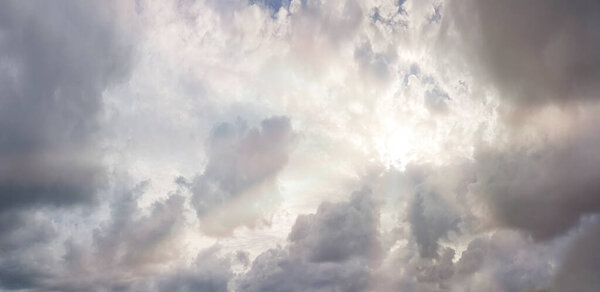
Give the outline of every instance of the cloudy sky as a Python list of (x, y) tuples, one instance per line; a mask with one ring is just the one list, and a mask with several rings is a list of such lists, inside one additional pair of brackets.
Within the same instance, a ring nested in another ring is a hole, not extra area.
[(0, 291), (278, 291), (529, 292), (600, 291), (600, 2), (593, 0), (364, 0), (321, 0), (25, 1), (0, 1)]

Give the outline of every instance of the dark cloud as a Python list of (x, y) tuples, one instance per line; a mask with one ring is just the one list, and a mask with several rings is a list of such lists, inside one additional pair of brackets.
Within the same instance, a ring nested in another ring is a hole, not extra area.
[(112, 207), (111, 222), (107, 225), (95, 230), (94, 235), (95, 251), (98, 257), (96, 264), (107, 268), (143, 266), (177, 257), (177, 252), (165, 247), (166, 242), (173, 239), (184, 224), (183, 216), (185, 197), (176, 194), (169, 196), (166, 200), (157, 202), (152, 205), (150, 213), (146, 216), (141, 216), (137, 203), (137, 197), (135, 193), (143, 190), (143, 183), (128, 196), (120, 197)]
[(511, 291), (519, 292), (526, 291), (548, 287), (551, 281), (552, 269), (552, 264), (556, 259), (550, 248), (537, 245), (516, 232), (507, 231), (493, 233), (490, 237), (485, 236), (472, 240), (465, 251), (458, 254), (451, 248), (446, 247), (440, 248), (438, 256), (425, 258), (409, 248), (400, 248), (392, 251), (388, 257), (388, 264), (382, 267), (375, 275), (377, 282), (377, 291)]
[[(494, 233), (489, 237), (482, 237), (472, 240), (455, 265), (455, 273), (452, 284), (465, 288), (469, 287), (475, 291), (484, 291), (488, 287), (495, 286), (498, 291), (532, 291), (536, 289), (541, 289), (548, 286), (551, 280), (552, 266), (556, 256), (553, 249), (546, 246), (540, 246), (520, 234), (513, 231), (499, 231)], [(480, 283), (477, 279), (477, 275), (486, 274), (490, 277), (489, 281), (494, 283)]]
[[(185, 198), (177, 194), (172, 194), (167, 198), (154, 203), (147, 214), (137, 205), (137, 198), (145, 192), (149, 182), (143, 182), (115, 199), (110, 205), (109, 218), (91, 231), (88, 238), (83, 234), (68, 237), (62, 246), (64, 251), (60, 259), (49, 263), (48, 266), (51, 270), (42, 281), (38, 281), (35, 286), (47, 290), (80, 291), (117, 290), (125, 291), (132, 290), (146, 282), (157, 281), (163, 275), (168, 275), (160, 269), (161, 265), (167, 265), (180, 258), (180, 252), (178, 242), (180, 232), (185, 225), (183, 214)], [(26, 259), (26, 255), (18, 254), (20, 258)]]
[(0, 244), (0, 289), (27, 289), (41, 286), (59, 273), (56, 263), (59, 259), (54, 244), (59, 235), (56, 222), (61, 216), (53, 207), (70, 207), (78, 205), (88, 205), (96, 200), (95, 195), (104, 182), (103, 169), (99, 162), (99, 150), (94, 145), (95, 133), (98, 127), (98, 116), (102, 108), (102, 93), (107, 87), (124, 78), (129, 70), (129, 49), (124, 37), (116, 28), (116, 16), (112, 15), (112, 3), (101, 5), (64, 1), (33, 3), (18, 1), (5, 1), (0, 4)]
[(412, 232), (419, 249), (421, 257), (434, 257), (438, 255), (439, 244), (438, 240), (446, 236), (449, 231), (457, 229), (457, 225), (459, 220), (458, 216), (448, 209), (448, 205), (445, 204), (439, 196), (434, 193), (428, 193), (424, 194), (418, 193), (413, 200), (409, 213), (409, 222), (412, 228)]
[(25, 3), (18, 1), (6, 1), (0, 4), (0, 29), (2, 37), (0, 43), (0, 87), (2, 94), (0, 101), (0, 212), (12, 208), (24, 208), (35, 205), (65, 206), (79, 203), (90, 202), (101, 178), (101, 169), (93, 158), (96, 154), (90, 147), (94, 132), (98, 127), (96, 117), (101, 109), (101, 94), (106, 87), (125, 75), (129, 66), (128, 51), (121, 37), (116, 32), (107, 8), (91, 4), (71, 3), (67, 1), (36, 3)]
[(235, 261), (245, 267), (247, 267), (250, 263), (249, 255), (248, 252), (242, 251), (237, 251), (235, 254)]
[(480, 149), (476, 157), (477, 182), (472, 185), (472, 190), (486, 198), (493, 214), (505, 226), (526, 231), (538, 239), (548, 239), (566, 231), (579, 222), (581, 215), (600, 211), (600, 154), (593, 145), (598, 145), (600, 135), (593, 130), (559, 142), (551, 143), (540, 149), (522, 148), (516, 147), (503, 151)]
[(372, 196), (368, 190), (354, 193), (348, 202), (332, 203), (322, 203), (315, 214), (299, 216), (288, 238), (290, 245), (286, 248), (277, 248), (268, 250), (260, 255), (255, 259), (249, 272), (243, 276), (239, 284), (240, 291), (364, 291), (369, 283), (370, 266), (374, 265), (379, 254), (378, 227), (379, 218), (377, 205), (373, 202)]
[(295, 254), (300, 255), (312, 262), (337, 262), (346, 260), (354, 256), (365, 257), (375, 252), (374, 248), (377, 246), (378, 236), (379, 215), (368, 190), (354, 193), (348, 203), (334, 203), (324, 202), (319, 207), (316, 214), (300, 215), (297, 219), (289, 235), (289, 239), (291, 243), (290, 249)]
[(45, 216), (37, 216), (15, 211), (0, 213), (0, 220), (2, 225), (0, 233), (0, 289), (26, 289), (38, 286), (42, 281), (55, 275), (56, 271), (53, 270), (53, 254), (48, 252), (46, 245), (57, 237), (57, 233), (53, 225), (49, 222)]
[[(497, 231), (487, 240), (483, 238), (477, 240), (484, 240), (483, 244), (469, 245), (469, 251), (473, 252), (472, 256), (477, 256), (477, 252), (482, 252), (478, 255), (484, 255), (483, 260), (483, 264), (479, 271), (485, 271), (489, 272), (499, 286), (505, 291), (521, 291), (539, 289), (548, 286), (551, 280), (552, 270), (552, 265), (556, 255), (553, 250), (542, 245), (537, 245), (525, 236), (513, 231)], [(460, 263), (465, 272), (464, 261)]]
[(600, 290), (600, 279), (598, 276), (600, 273), (600, 221), (595, 217), (592, 221), (587, 223), (582, 229), (569, 248), (554, 279), (551, 292), (565, 291), (573, 291), (590, 292)]
[(439, 241), (446, 238), (450, 232), (460, 232), (459, 224), (468, 219), (469, 214), (464, 205), (456, 204), (463, 199), (468, 185), (473, 180), (473, 176), (468, 165), (440, 167), (433, 167), (429, 165), (408, 165), (406, 171), (399, 176), (404, 187), (401, 191), (407, 195), (408, 208), (406, 221), (410, 224), (412, 235), (417, 246), (421, 257), (428, 258), (437, 258), (439, 248)]
[(414, 278), (414, 282), (407, 281), (400, 287), (416, 289), (418, 291), (438, 291), (445, 290), (451, 285), (447, 284), (454, 274), (454, 269), (452, 261), (455, 253), (454, 250), (446, 248), (442, 252), (439, 257), (433, 259), (419, 258), (415, 258), (413, 263), (408, 266), (409, 272)]
[(600, 27), (600, 2), (593, 0), (579, 0), (571, 1), (549, 0), (521, 1), (517, 0), (501, 1), (472, 1), (452, 1), (449, 6), (449, 21), (455, 25), (467, 47), (466, 51), (476, 71), (484, 78), (492, 82), (499, 90), (502, 97), (519, 106), (533, 106), (550, 102), (563, 103), (574, 100), (588, 100), (600, 98), (600, 35), (597, 28)]
[(489, 246), (486, 240), (478, 238), (471, 241), (468, 245), (466, 250), (462, 254), (460, 259), (457, 263), (456, 272), (459, 274), (471, 274), (482, 268), (486, 254), (488, 253)]
[[(500, 106), (512, 105), (518, 117), (541, 117), (530, 114), (538, 108), (551, 104), (562, 106), (588, 101), (595, 102), (600, 98), (600, 35), (597, 29), (600, 25), (600, 2), (589, 0), (561, 1), (524, 1), (511, 0), (507, 1), (453, 1), (446, 5), (445, 24), (457, 29), (472, 71), (481, 80), (494, 84), (504, 102)], [(598, 174), (599, 156), (595, 146), (600, 142), (598, 132), (583, 123), (568, 128), (572, 133), (543, 145), (514, 145), (502, 150), (480, 147), (476, 152), (474, 169), (478, 179), (471, 189), (486, 198), (492, 214), (502, 226), (526, 231), (536, 239), (549, 239), (564, 233), (578, 223), (582, 215), (600, 212), (600, 187)], [(513, 123), (520, 129), (532, 126), (531, 124)], [(542, 138), (547, 130), (539, 129), (535, 135)], [(519, 140), (511, 131), (509, 140)], [(578, 115), (590, 115), (584, 109)]]
[[(582, 117), (559, 137), (541, 139), (538, 143), (523, 143), (511, 140), (511, 144), (503, 147), (478, 145), (473, 161), (449, 169), (408, 166), (401, 178), (402, 191), (414, 194), (408, 208), (407, 220), (411, 225), (412, 235), (419, 250), (418, 256), (406, 251), (396, 256), (394, 251), (388, 258), (398, 257), (396, 265), (407, 267), (405, 273), (384, 283), (392, 283), (389, 290), (400, 289), (420, 291), (443, 291), (449, 287), (459, 287), (476, 291), (579, 291), (594, 291), (599, 285), (592, 275), (597, 272), (597, 229), (595, 223), (586, 223), (587, 217), (595, 218), (600, 211), (599, 156), (594, 146), (600, 142), (598, 132), (593, 126), (595, 117)], [(447, 249), (440, 246), (440, 239), (451, 230), (473, 234), (486, 230), (490, 231), (500, 227), (491, 237), (480, 237), (472, 241), (456, 263), (447, 266), (439, 267)], [(568, 250), (564, 260), (560, 260), (561, 250), (574, 232), (579, 236)], [(444, 276), (432, 277), (440, 271), (446, 271)], [(458, 225), (451, 224), (453, 218), (458, 219)], [(494, 224), (491, 230), (486, 220)], [(575, 227), (583, 223), (580, 231)], [(460, 208), (452, 203), (465, 206)], [(457, 196), (447, 196), (453, 192)]]

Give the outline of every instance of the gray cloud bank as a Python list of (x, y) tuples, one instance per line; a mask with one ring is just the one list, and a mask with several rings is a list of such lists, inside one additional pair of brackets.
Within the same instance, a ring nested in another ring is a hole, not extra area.
[(56, 272), (47, 266), (54, 256), (42, 247), (58, 235), (45, 213), (48, 208), (90, 205), (96, 201), (96, 192), (103, 183), (103, 170), (98, 161), (98, 154), (93, 142), (97, 124), (97, 117), (102, 107), (101, 97), (104, 89), (123, 78), (129, 70), (129, 47), (113, 24), (109, 8), (93, 4), (73, 3), (68, 1), (29, 3), (18, 1), (4, 1), (0, 6), (0, 218), (0, 267), (0, 288), (14, 289), (35, 287), (41, 281)]
[(600, 63), (600, 36), (597, 30), (600, 25), (600, 4), (593, 0), (558, 1), (526, 1), (510, 0), (508, 1), (451, 1), (448, 10), (450, 16), (446, 19), (455, 25), (467, 46), (475, 70), (481, 73), (498, 88), (502, 97), (520, 106), (532, 107), (538, 105), (549, 103), (563, 104), (575, 100), (595, 100), (599, 99)]
[(1, 209), (26, 208), (35, 205), (65, 206), (92, 200), (101, 170), (93, 159), (92, 138), (97, 126), (96, 117), (101, 109), (101, 95), (105, 87), (116, 81), (129, 70), (128, 49), (117, 33), (105, 8), (90, 4), (72, 4), (65, 2), (36, 4), (7, 1), (2, 4), (1, 21), (2, 36), (1, 49), (3, 67), (0, 79), (2, 98), (0, 102), (0, 191)]

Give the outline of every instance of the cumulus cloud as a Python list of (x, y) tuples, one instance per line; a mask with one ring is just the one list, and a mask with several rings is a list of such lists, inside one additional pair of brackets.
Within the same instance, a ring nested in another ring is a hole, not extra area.
[(587, 222), (575, 239), (573, 243), (569, 248), (554, 279), (552, 287), (549, 291), (596, 291), (600, 285), (600, 281), (596, 275), (600, 272), (600, 249), (598, 245), (600, 233), (600, 224), (596, 218), (591, 219), (591, 222)]
[[(185, 224), (183, 213), (184, 197), (175, 194), (163, 201), (154, 203), (147, 214), (143, 214), (143, 210), (137, 206), (136, 200), (145, 190), (147, 181), (117, 197), (110, 205), (110, 218), (92, 230), (82, 230), (74, 228), (79, 232), (78, 236), (71, 236), (66, 240), (62, 240), (57, 229), (50, 226), (49, 230), (57, 230), (53, 233), (43, 232), (37, 237), (47, 242), (37, 244), (37, 248), (13, 249), (14, 257), (23, 261), (33, 268), (41, 269), (44, 273), (39, 277), (27, 276), (34, 282), (20, 288), (37, 288), (49, 290), (74, 291), (90, 291), (106, 289), (114, 289), (127, 290), (147, 280), (145, 275), (155, 273), (163, 266), (180, 259), (179, 246), (180, 235)], [(25, 252), (44, 254), (47, 258), (43, 265), (32, 260)], [(59, 253), (49, 253), (43, 246), (53, 246)], [(82, 228), (90, 228), (84, 220)], [(42, 237), (43, 234), (55, 235), (51, 237)]]
[[(289, 119), (285, 117), (276, 117), (263, 120), (260, 128), (249, 128), (241, 119), (235, 124), (223, 123), (214, 128), (208, 143), (208, 151), (209, 161), (204, 174), (195, 184), (198, 189), (195, 193), (195, 205), (200, 215), (221, 202), (229, 199), (250, 186), (259, 183), (277, 173), (285, 164), (288, 158), (288, 149), (293, 138)], [(214, 181), (219, 189), (229, 195), (221, 198), (208, 198), (212, 194), (204, 192), (205, 185), (209, 181)]]
[[(449, 29), (456, 29), (460, 41), (464, 42), (460, 47), (471, 72), (478, 75), (480, 84), (493, 86), (498, 92), (500, 109), (512, 108), (520, 119), (511, 120), (509, 133), (504, 133), (507, 146), (496, 145), (476, 146), (473, 167), (477, 180), (470, 187), (470, 196), (484, 200), (491, 216), (479, 215), (483, 220), (493, 220), (496, 226), (524, 232), (542, 245), (555, 244), (566, 238), (573, 238), (563, 260), (556, 258), (562, 248), (553, 250), (554, 261), (558, 268), (549, 272), (554, 278), (551, 283), (529, 287), (527, 291), (592, 291), (600, 286), (586, 274), (594, 271), (595, 259), (581, 254), (592, 253), (591, 242), (596, 242), (594, 224), (586, 223), (587, 218), (600, 212), (597, 180), (598, 153), (593, 145), (598, 145), (598, 132), (590, 125), (595, 124), (597, 99), (600, 95), (598, 84), (600, 77), (600, 37), (594, 28), (599, 26), (600, 7), (597, 2), (583, 0), (566, 2), (558, 1), (450, 1), (445, 7), (444, 25)], [(525, 289), (520, 285), (509, 285), (504, 289)], [(526, 279), (535, 279), (535, 275), (527, 274)]]
[(481, 149), (476, 156), (476, 164), (477, 182), (472, 185), (473, 190), (486, 198), (492, 211), (503, 225), (529, 232), (537, 239), (546, 239), (561, 234), (577, 223), (582, 215), (600, 211), (599, 186), (599, 156), (592, 145), (597, 145), (599, 137), (595, 130), (592, 129), (570, 135), (563, 140), (548, 143), (540, 148), (514, 147), (504, 151)]
[(549, 287), (552, 277), (552, 262), (557, 259), (553, 255), (555, 248), (551, 246), (540, 246), (518, 233), (509, 231), (494, 232), (491, 236), (484, 236), (471, 240), (464, 251), (458, 252), (448, 247), (441, 248), (438, 256), (426, 258), (422, 257), (408, 246), (403, 246), (391, 252), (386, 261), (373, 276), (376, 280), (375, 291), (531, 291)]
[(409, 219), (416, 242), (419, 247), (420, 254), (424, 257), (430, 257), (437, 256), (439, 247), (438, 240), (444, 236), (450, 231), (457, 228), (458, 218), (450, 212), (446, 213), (448, 209), (444, 209), (443, 203), (439, 205), (435, 202), (441, 199), (434, 193), (430, 193), (426, 202), (422, 194), (417, 194), (411, 204)]
[(108, 267), (146, 265), (169, 257), (176, 258), (176, 251), (167, 247), (165, 242), (173, 239), (183, 224), (183, 209), (184, 197), (177, 195), (172, 195), (163, 202), (157, 202), (152, 205), (150, 213), (146, 216), (140, 215), (135, 196), (125, 196), (119, 199), (111, 209), (111, 222), (94, 232), (94, 242), (96, 246), (96, 252), (99, 256), (99, 264)]
[(437, 258), (441, 249), (440, 242), (446, 240), (452, 234), (458, 234), (464, 231), (468, 232), (476, 228), (473, 222), (473, 215), (470, 211), (470, 203), (466, 198), (468, 186), (475, 178), (470, 165), (466, 164), (437, 167), (430, 165), (422, 165), (410, 164), (404, 172), (395, 174), (401, 186), (396, 189), (401, 197), (401, 201), (405, 206), (401, 212), (405, 213), (399, 220), (401, 224), (407, 223), (410, 228), (410, 236), (414, 241), (420, 256), (424, 258)]
[[(287, 163), (294, 137), (289, 119), (285, 117), (273, 117), (262, 120), (260, 128), (249, 128), (243, 120), (239, 119), (236, 124), (222, 123), (214, 128), (208, 142), (207, 149), (208, 163), (203, 174), (195, 178), (189, 184), (181, 179), (181, 183), (187, 186), (193, 194), (192, 203), (200, 220), (211, 220), (203, 223), (207, 232), (216, 234), (227, 232), (241, 222), (248, 223), (249, 219), (262, 209), (258, 203), (261, 195), (256, 192), (273, 192), (273, 180), (275, 176)], [(243, 195), (253, 197), (251, 205), (242, 205), (238, 214), (231, 214), (229, 209), (226, 213), (216, 214), (217, 218), (210, 219), (204, 215)]]
[(239, 282), (239, 289), (245, 291), (263, 291), (267, 290), (288, 291), (362, 291), (368, 288), (369, 282), (370, 267), (375, 263), (379, 253), (378, 230), (378, 209), (369, 190), (363, 190), (354, 193), (348, 202), (332, 203), (323, 203), (315, 214), (303, 215), (298, 217), (288, 237), (289, 242), (288, 246), (268, 250), (257, 257), (252, 264), (251, 268)]

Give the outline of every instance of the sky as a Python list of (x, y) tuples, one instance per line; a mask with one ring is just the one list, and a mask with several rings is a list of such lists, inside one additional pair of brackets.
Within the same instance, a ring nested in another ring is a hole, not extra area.
[(593, 0), (362, 0), (307, 0), (0, 1), (0, 291), (276, 291), (529, 292), (600, 291), (600, 121), (600, 2)]

